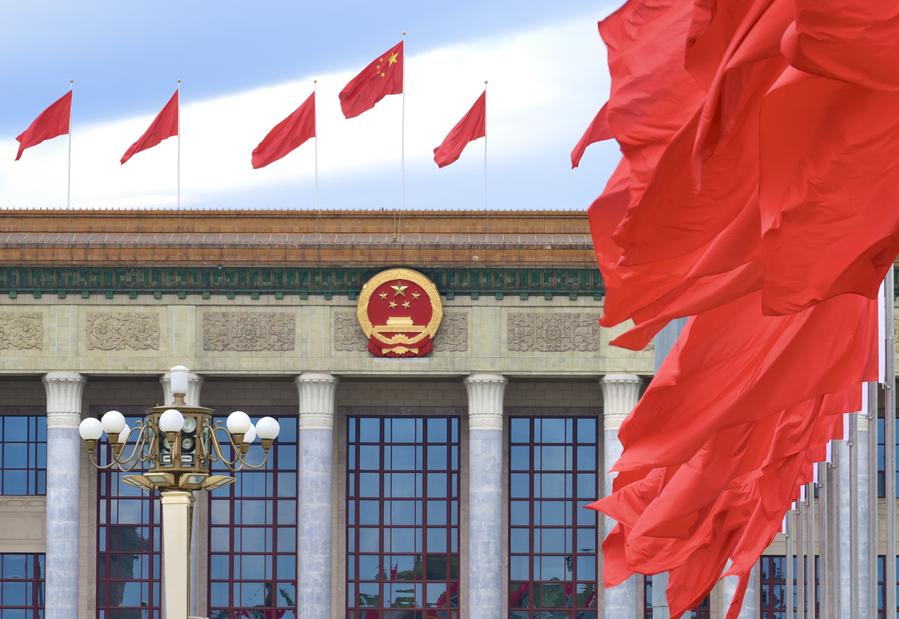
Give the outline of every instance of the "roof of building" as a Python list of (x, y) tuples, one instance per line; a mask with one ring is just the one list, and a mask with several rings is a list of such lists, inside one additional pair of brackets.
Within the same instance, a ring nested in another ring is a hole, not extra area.
[(270, 211), (250, 210), (208, 211), (174, 211), (96, 210), (92, 211), (0, 210), (0, 264), (10, 266), (336, 266), (376, 266), (402, 263), (436, 266), (488, 266), (597, 268), (586, 216), (583, 211)]

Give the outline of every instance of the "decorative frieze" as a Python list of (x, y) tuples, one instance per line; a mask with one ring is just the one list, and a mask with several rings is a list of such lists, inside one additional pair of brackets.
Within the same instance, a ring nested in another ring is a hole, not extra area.
[[(445, 312), (433, 344), (435, 352), (466, 352), (468, 348), (468, 314), (461, 312)], [(334, 350), (340, 352), (368, 352), (368, 340), (365, 336), (360, 326), (355, 312), (336, 311), (333, 315)]]
[(41, 349), (43, 341), (43, 318), (41, 313), (19, 313), (5, 312), (0, 314), (0, 350), (9, 349), (27, 350), (32, 349)]
[(434, 352), (466, 352), (468, 349), (468, 314), (461, 312), (445, 312), (442, 323), (434, 341)]
[(594, 313), (517, 313), (510, 313), (508, 318), (507, 339), (508, 350), (512, 352), (597, 352), (601, 349), (600, 328), (598, 322), (598, 316)]
[(368, 338), (366, 338), (359, 324), (356, 312), (338, 311), (334, 313), (334, 321), (333, 325), (334, 335), (334, 347), (335, 351), (344, 352), (364, 352), (368, 350)]
[(87, 314), (87, 349), (92, 350), (114, 351), (121, 350), (159, 350), (160, 342), (160, 332), (159, 317), (157, 313), (93, 312)]
[(265, 351), (293, 351), (295, 347), (295, 317), (293, 313), (283, 312), (210, 312), (203, 315), (203, 351), (231, 351), (242, 352)]

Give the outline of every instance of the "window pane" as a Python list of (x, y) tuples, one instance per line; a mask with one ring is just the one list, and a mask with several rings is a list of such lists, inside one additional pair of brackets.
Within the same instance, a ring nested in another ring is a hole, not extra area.
[[(267, 415), (279, 418), (282, 431), (272, 446), (268, 463), (263, 471), (247, 471), (234, 474), (236, 483), (208, 494), (210, 514), (210, 548), (215, 554), (210, 556), (208, 589), (210, 617), (296, 617), (296, 532), (298, 450), (295, 415), (266, 410), (253, 411), (244, 407), (254, 419)], [(215, 472), (230, 475), (220, 463), (215, 463)], [(258, 454), (250, 454), (251, 460), (258, 460)]]
[(510, 616), (522, 619), (567, 619), (596, 618), (596, 604), (597, 531), (592, 513), (583, 519), (578, 511), (584, 501), (596, 499), (597, 483), (595, 464), (597, 445), (596, 419), (572, 417), (514, 417), (510, 420), (509, 523), (509, 602)]
[[(358, 458), (358, 462), (347, 460), (347, 480), (359, 478), (364, 500), (359, 501), (348, 494), (347, 513), (357, 508), (361, 527), (347, 529), (347, 617), (376, 616), (396, 619), (420, 617), (425, 609), (458, 608), (458, 419), (450, 417), (349, 417), (349, 427), (365, 428), (373, 444), (368, 447), (382, 455), (377, 464), (374, 456)], [(352, 437), (348, 435), (348, 451), (354, 448)], [(444, 615), (430, 611), (435, 617)]]
[(43, 416), (33, 415), (0, 415), (0, 495), (42, 495), (46, 493), (45, 483), (46, 475), (46, 420)]
[[(97, 471), (97, 505), (98, 515), (97, 542), (97, 617), (152, 616), (157, 618), (161, 605), (159, 582), (161, 573), (160, 564), (161, 516), (158, 497), (124, 484), (122, 480), (126, 473), (104, 470)], [(143, 416), (143, 411), (136, 408), (129, 410), (116, 407), (125, 414), (129, 426), (133, 427)], [(97, 455), (101, 463), (108, 463), (112, 455), (105, 441)], [(210, 514), (210, 519), (222, 517), (220, 513), (214, 510)], [(143, 464), (130, 474), (143, 472), (147, 469)], [(101, 407), (95, 413), (100, 414), (111, 407)], [(215, 537), (210, 538), (214, 550)]]

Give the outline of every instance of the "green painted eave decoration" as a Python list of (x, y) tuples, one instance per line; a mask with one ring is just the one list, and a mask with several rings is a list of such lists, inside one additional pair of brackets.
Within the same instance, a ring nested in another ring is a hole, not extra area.
[[(163, 267), (20, 267), (0, 266), (0, 292), (13, 297), (17, 294), (39, 295), (44, 292), (62, 297), (67, 293), (79, 294), (83, 297), (93, 294), (127, 294), (134, 299), (136, 295), (151, 294), (158, 299), (163, 294), (174, 294), (183, 299), (186, 294), (225, 295), (230, 298), (240, 295), (258, 296), (299, 294), (302, 299), (312, 295), (343, 295), (354, 297), (369, 278), (384, 268), (193, 267), (185, 268)], [(605, 293), (599, 270), (587, 268), (421, 268), (414, 265), (404, 265), (419, 270), (433, 280), (442, 294), (451, 298), (456, 295), (491, 296), (517, 295), (522, 298), (532, 295), (600, 298)]]

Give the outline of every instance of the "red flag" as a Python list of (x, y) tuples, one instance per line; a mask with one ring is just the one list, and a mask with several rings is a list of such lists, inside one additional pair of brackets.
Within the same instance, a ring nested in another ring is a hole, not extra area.
[(177, 88), (173, 95), (140, 138), (130, 146), (121, 159), (121, 164), (127, 162), (134, 154), (158, 145), (162, 140), (179, 135), (179, 92)]
[(403, 53), (404, 45), (402, 41), (373, 61), (347, 84), (339, 94), (341, 108), (346, 118), (353, 118), (370, 109), (385, 96), (403, 93)]
[(486, 89), (466, 114), (451, 130), (444, 140), (442, 144), (434, 149), (434, 162), (441, 168), (454, 162), (459, 158), (466, 145), (470, 142), (481, 137), (486, 137)]
[(595, 116), (571, 153), (571, 157), (572, 169), (577, 168), (582, 157), (587, 147), (591, 144), (614, 138), (608, 126), (608, 117), (607, 112), (608, 104), (604, 104)]
[(31, 123), (27, 129), (16, 138), (20, 144), (17, 155), (16, 160), (20, 159), (25, 149), (39, 144), (45, 140), (69, 133), (72, 96), (71, 90), (48, 107)]
[(252, 152), (252, 165), (254, 169), (261, 168), (282, 158), (311, 138), (316, 136), (315, 97), (314, 91), (300, 106), (272, 129)]

